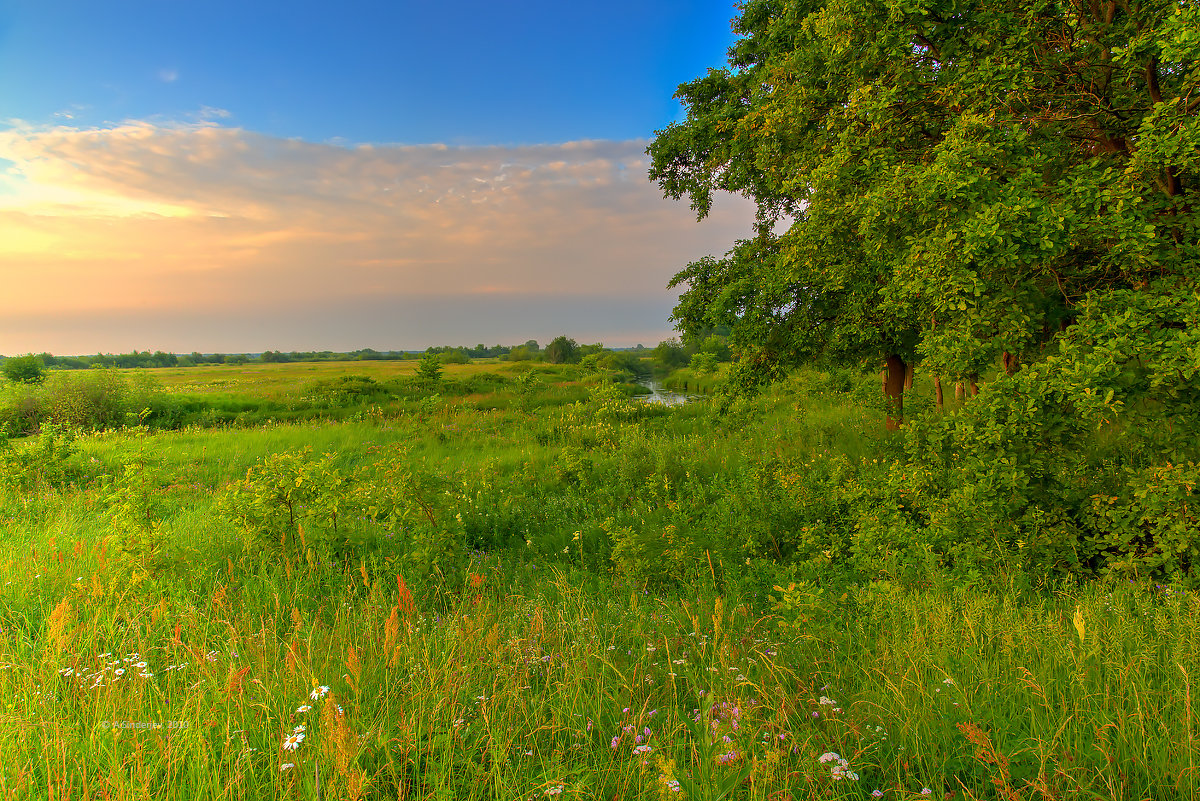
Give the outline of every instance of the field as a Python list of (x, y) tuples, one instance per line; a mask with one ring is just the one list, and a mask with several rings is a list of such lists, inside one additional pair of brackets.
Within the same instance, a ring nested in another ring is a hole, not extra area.
[[(412, 361), (160, 369), (128, 382), (126, 425), (79, 433), (55, 424), (0, 447), (0, 583), (0, 798), (107, 799), (866, 799), (1172, 799), (1200, 797), (1192, 679), (1200, 675), (1200, 603), (1190, 588), (1115, 574), (1084, 580), (1000, 558), (958, 562), (915, 547), (838, 552), (830, 488), (880, 484), (897, 445), (879, 426), (878, 380), (802, 372), (754, 400), (660, 408), (630, 401), (632, 389), (577, 367), (502, 363), (450, 365), (436, 382), (419, 383)], [(240, 404), (242, 419), (203, 415)]]

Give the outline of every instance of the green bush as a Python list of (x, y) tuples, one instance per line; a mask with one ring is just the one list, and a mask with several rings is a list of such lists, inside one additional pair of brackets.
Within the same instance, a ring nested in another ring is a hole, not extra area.
[(0, 365), (0, 371), (10, 382), (17, 383), (35, 384), (40, 383), (45, 379), (46, 373), (45, 366), (41, 358), (35, 355), (30, 354), (24, 356), (10, 357)]
[(0, 488), (13, 493), (37, 492), (50, 488), (60, 488), (80, 478), (82, 474), (75, 434), (72, 430), (52, 424), (44, 424), (34, 441), (18, 445), (11, 443), (0, 430)]

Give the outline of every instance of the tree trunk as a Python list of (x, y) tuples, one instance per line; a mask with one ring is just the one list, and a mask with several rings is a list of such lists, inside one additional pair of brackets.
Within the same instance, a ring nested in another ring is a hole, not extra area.
[(913, 390), (914, 374), (914, 365), (911, 363), (907, 363), (905, 367), (904, 388), (906, 391)]
[(978, 395), (978, 375), (976, 374), (969, 377), (969, 382), (970, 394), (973, 398)]
[(1006, 374), (1011, 375), (1016, 372), (1018, 365), (1018, 361), (1016, 355), (1004, 350), (1003, 355), (1003, 367)]
[(965, 397), (964, 382), (958, 380), (955, 384), (955, 398), (958, 403), (961, 403)]
[(936, 408), (940, 410), (944, 409), (944, 399), (942, 383), (939, 375), (934, 375), (934, 383), (936, 403)]
[(892, 354), (886, 357), (886, 368), (884, 372), (884, 387), (885, 397), (888, 403), (887, 429), (892, 430), (897, 430), (903, 422), (903, 393), (906, 369), (907, 365), (899, 355)]

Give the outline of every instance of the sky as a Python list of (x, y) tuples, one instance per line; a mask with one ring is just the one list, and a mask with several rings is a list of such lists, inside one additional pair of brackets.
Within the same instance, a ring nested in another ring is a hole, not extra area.
[(667, 200), (647, 176), (646, 148), (656, 132), (682, 117), (674, 89), (726, 61), (732, 2), (373, 2), (117, 0), (0, 0), (0, 355), (47, 351), (59, 355), (140, 350), (247, 352), (274, 350), (415, 349), (437, 344), (511, 344), (563, 335), (616, 347), (655, 343), (673, 335), (668, 317), (678, 295), (665, 285), (687, 262), (724, 251), (751, 232), (754, 208), (742, 198), (724, 198), (702, 223), (684, 201)]

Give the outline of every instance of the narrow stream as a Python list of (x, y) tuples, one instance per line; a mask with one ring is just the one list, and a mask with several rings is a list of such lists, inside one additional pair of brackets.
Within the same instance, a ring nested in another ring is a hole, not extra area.
[(651, 390), (650, 394), (634, 396), (636, 401), (647, 403), (658, 403), (671, 406), (683, 404), (701, 399), (703, 395), (680, 393), (664, 389), (659, 381), (651, 379), (638, 379), (636, 383)]

